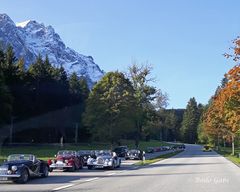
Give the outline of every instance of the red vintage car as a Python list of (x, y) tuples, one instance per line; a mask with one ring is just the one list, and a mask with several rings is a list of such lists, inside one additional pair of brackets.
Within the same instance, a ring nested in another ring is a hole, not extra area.
[(48, 160), (49, 170), (50, 172), (54, 170), (55, 169), (63, 170), (74, 171), (78, 169), (82, 169), (84, 163), (82, 157), (78, 156), (76, 151), (68, 150), (62, 150), (58, 152), (55, 159), (50, 159)]

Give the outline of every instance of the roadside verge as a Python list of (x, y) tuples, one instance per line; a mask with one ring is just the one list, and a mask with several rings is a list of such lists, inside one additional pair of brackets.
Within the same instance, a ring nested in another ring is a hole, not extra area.
[(144, 160), (146, 161), (142, 161), (135, 163), (135, 165), (142, 166), (150, 165), (150, 164), (166, 159), (174, 156), (184, 151), (185, 150), (177, 150), (179, 151), (175, 151), (160, 155), (156, 157), (149, 159)]

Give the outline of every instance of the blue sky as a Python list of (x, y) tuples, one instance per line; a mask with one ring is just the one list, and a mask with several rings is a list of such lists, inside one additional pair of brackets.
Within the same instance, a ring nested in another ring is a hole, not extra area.
[(224, 74), (235, 64), (229, 60), (226, 60), (222, 55), (231, 45), (231, 41), (240, 34), (240, 15), (239, 13), (240, 1), (214, 0), (111, 0), (70, 0), (66, 1), (62, 0), (43, 0), (39, 1), (25, 0), (0, 0), (0, 13), (6, 13), (12, 18), (14, 22), (19, 22), (31, 19), (42, 22), (46, 25), (52, 25), (65, 43), (68, 46), (83, 54), (90, 55), (94, 57), (96, 63), (106, 72), (114, 70), (126, 71), (129, 65), (135, 60), (140, 63), (148, 61), (153, 67), (152, 76), (156, 79), (153, 85), (161, 89), (169, 94), (169, 108), (185, 108), (186, 104), (190, 97), (195, 97), (197, 101), (206, 104), (220, 82)]

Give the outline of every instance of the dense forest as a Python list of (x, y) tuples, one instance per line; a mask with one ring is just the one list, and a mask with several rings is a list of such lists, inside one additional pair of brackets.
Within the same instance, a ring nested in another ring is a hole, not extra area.
[(195, 143), (198, 141), (199, 127), (202, 122), (202, 116), (205, 106), (198, 104), (194, 97), (189, 100), (186, 109), (166, 109), (168, 102), (168, 95), (160, 90), (150, 85), (152, 67), (146, 64), (139, 65), (135, 63), (130, 66), (127, 72), (108, 72), (90, 89), (86, 80), (84, 77), (80, 77), (75, 73), (71, 74), (67, 74), (63, 67), (57, 68), (51, 65), (47, 56), (43, 58), (40, 54), (36, 61), (26, 68), (24, 60), (15, 58), (13, 49), (10, 45), (6, 50), (0, 49), (0, 124), (1, 140), (6, 143), (17, 142), (45, 142), (49, 143), (54, 142), (59, 142), (61, 137), (66, 142), (108, 142), (112, 144), (121, 144), (121, 139), (129, 139), (134, 140), (137, 147), (140, 140), (148, 140), (153, 139), (167, 141), (181, 141), (189, 143)]

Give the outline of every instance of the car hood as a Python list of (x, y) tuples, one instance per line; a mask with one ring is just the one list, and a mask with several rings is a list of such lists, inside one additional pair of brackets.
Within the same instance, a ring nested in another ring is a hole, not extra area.
[(57, 160), (63, 160), (68, 159), (66, 160), (70, 159), (73, 159), (75, 157), (73, 156), (62, 156), (58, 155), (57, 158)]
[(10, 167), (14, 165), (17, 166), (28, 165), (28, 166), (32, 164), (32, 161), (24, 160), (21, 160), (17, 161), (8, 161), (3, 163), (0, 167)]

